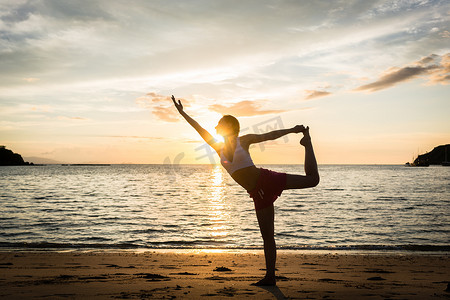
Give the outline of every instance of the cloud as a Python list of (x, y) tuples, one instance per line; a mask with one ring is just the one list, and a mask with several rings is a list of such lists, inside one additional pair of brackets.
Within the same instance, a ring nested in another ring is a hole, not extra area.
[(115, 138), (120, 138), (137, 139), (141, 139), (158, 140), (162, 140), (166, 138), (162, 137), (146, 136), (138, 136), (132, 135), (134, 136), (128, 135), (113, 135), (109, 136), (102, 136), (100, 137)]
[[(52, 112), (54, 111), (54, 107), (49, 105), (35, 105), (31, 107), (28, 109), (35, 112)], [(24, 107), (23, 105), (22, 107)], [(26, 105), (25, 107), (27, 107)]]
[[(178, 112), (174, 106), (170, 96), (166, 96), (162, 95), (152, 92), (150, 92), (143, 96), (136, 99), (136, 103), (143, 108), (150, 109), (153, 115), (154, 115), (159, 119), (168, 122), (177, 122), (181, 120), (179, 116)], [(177, 100), (181, 100), (184, 108), (190, 106), (189, 102), (181, 98), (177, 98)]]
[(327, 96), (331, 94), (330, 92), (315, 90), (305, 90), (306, 94), (307, 92), (308, 94), (305, 98), (305, 100), (308, 100), (316, 98), (321, 97)]
[[(150, 85), (158, 90), (175, 89), (179, 86), (196, 80), (200, 83), (220, 82), (215, 88), (220, 92), (224, 89), (221, 84), (224, 79), (236, 78), (234, 88), (240, 84), (239, 76), (257, 75), (268, 82), (267, 87), (290, 83), (298, 85), (299, 79), (306, 80), (304, 62), (308, 60), (308, 67), (315, 68), (325, 64), (329, 69), (339, 63), (346, 64), (350, 61), (359, 61), (355, 66), (363, 68), (362, 60), (373, 62), (372, 54), (367, 54), (369, 47), (379, 59), (387, 57), (386, 53), (395, 53), (409, 61), (404, 54), (413, 52), (407, 49), (400, 54), (395, 46), (406, 41), (418, 48), (416, 40), (442, 39), (439, 34), (429, 35), (429, 28), (445, 28), (445, 18), (439, 16), (445, 11), (445, 5), (425, 1), (420, 5), (410, 5), (410, 1), (394, 1), (395, 5), (360, 0), (331, 2), (325, 6), (319, 2), (304, 3), (284, 0), (262, 4), (254, 0), (230, 3), (219, 1), (205, 5), (203, 1), (174, 2), (137, 1), (131, 6), (125, 2), (100, 0), (60, 1), (10, 1), (0, 2), (0, 48), (5, 50), (0, 52), (0, 87), (29, 86), (28, 82), (20, 79), (33, 76), (41, 79), (34, 84), (39, 87), (50, 83), (55, 86), (63, 84), (100, 81), (117, 90), (119, 83), (109, 84), (108, 80), (129, 78), (122, 86), (139, 86), (140, 92)], [(293, 63), (287, 68), (281, 66), (277, 73), (261, 72), (261, 66), (277, 65), (285, 58), (291, 58)], [(412, 27), (418, 30), (418, 34), (406, 35), (404, 29)], [(361, 56), (355, 58), (349, 49), (356, 49)], [(439, 50), (438, 41), (426, 45)], [(393, 36), (406, 38), (390, 40)], [(402, 17), (391, 17), (400, 12)], [(343, 55), (335, 60), (337, 52)], [(309, 80), (313, 73), (308, 71)], [(363, 17), (370, 14), (370, 20)], [(199, 79), (199, 73), (205, 75)], [(243, 95), (240, 90), (236, 95)]]
[(169, 102), (171, 101), (171, 97), (169, 96), (160, 95), (153, 92), (149, 93), (147, 93), (145, 97), (146, 97), (150, 98), (151, 102), (156, 102), (154, 103), (163, 102)]
[(28, 78), (23, 78), (23, 80), (30, 83), (34, 82), (39, 81), (39, 78), (27, 77)]
[(358, 87), (356, 90), (361, 91), (367, 90), (368, 91), (376, 91), (388, 88), (393, 86), (399, 83), (406, 81), (423, 74), (428, 72), (432, 69), (436, 68), (435, 66), (427, 67), (418, 66), (416, 67), (405, 67), (398, 69), (393, 70), (382, 76), (376, 81), (372, 83)]
[(438, 57), (439, 59), (439, 56), (435, 54), (432, 54), (423, 58), (416, 63), (419, 65), (426, 65), (426, 64), (434, 62)]
[(28, 20), (33, 15), (39, 14), (48, 17), (73, 21), (88, 21), (102, 19), (109, 19), (110, 17), (102, 7), (98, 1), (92, 1), (84, 0), (76, 2), (64, 0), (48, 3), (37, 1), (25, 1), (24, 3), (20, 3), (20, 1), (14, 1), (17, 3), (9, 3), (9, 8), (0, 18), (3, 21), (10, 24), (13, 23), (19, 23)]
[(448, 84), (450, 81), (450, 53), (444, 54), (441, 59), (440, 68), (433, 73), (430, 78), (429, 84)]
[(214, 104), (209, 106), (209, 110), (217, 112), (223, 114), (230, 114), (239, 117), (246, 116), (265, 115), (263, 114), (280, 113), (285, 112), (285, 110), (261, 110), (261, 104), (254, 101), (245, 100), (233, 104), (230, 106), (226, 106), (219, 104)]
[(381, 76), (375, 81), (369, 84), (363, 85), (355, 89), (357, 91), (367, 91), (372, 92), (382, 90), (410, 80), (418, 77), (422, 75), (425, 76), (429, 75), (430, 82), (431, 84), (436, 83), (446, 84), (444, 83), (449, 80), (449, 54), (446, 54), (441, 57), (434, 54), (432, 54), (412, 64), (399, 68), (390, 68)]
[(63, 120), (78, 121), (83, 121), (88, 120), (88, 119), (80, 117), (72, 117), (62, 116), (58, 116), (57, 119), (59, 120)]
[(161, 107), (155, 107), (152, 112), (156, 116), (161, 120), (168, 122), (176, 122), (180, 121), (180, 119), (178, 115), (178, 113), (175, 108)]

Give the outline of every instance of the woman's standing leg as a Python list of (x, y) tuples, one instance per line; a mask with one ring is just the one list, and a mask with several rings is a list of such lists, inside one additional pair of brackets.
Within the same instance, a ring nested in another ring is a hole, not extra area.
[(253, 284), (260, 286), (275, 285), (276, 283), (275, 271), (276, 257), (276, 245), (274, 237), (274, 208), (273, 204), (268, 207), (261, 209), (256, 212), (261, 234), (263, 239), (264, 245), (264, 250), (266, 266), (266, 274), (264, 278), (258, 282)]

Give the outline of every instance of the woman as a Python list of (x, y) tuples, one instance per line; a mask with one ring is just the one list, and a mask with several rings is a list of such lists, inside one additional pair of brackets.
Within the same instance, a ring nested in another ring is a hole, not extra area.
[[(180, 100), (176, 101), (173, 95), (172, 97), (175, 107), (184, 118), (217, 153), (220, 157), (222, 165), (236, 182), (247, 190), (254, 203), (258, 222), (264, 243), (264, 250), (266, 266), (266, 273), (265, 277), (252, 285), (263, 286), (276, 285), (275, 269), (276, 257), (276, 246), (274, 236), (274, 208), (273, 203), (281, 194), (283, 190), (307, 188), (316, 186), (319, 182), (319, 174), (309, 132), (309, 127), (298, 125), (290, 129), (275, 130), (264, 134), (249, 134), (239, 137), (239, 122), (235, 117), (228, 115), (222, 117), (215, 128), (218, 134), (224, 136), (224, 142), (218, 142), (208, 131), (203, 128), (193, 119), (185, 113)], [(276, 172), (255, 166), (249, 154), (249, 145), (275, 139), (290, 133), (299, 133), (303, 132), (303, 137), (299, 143), (305, 147), (305, 161), (304, 166), (306, 175), (294, 175)]]

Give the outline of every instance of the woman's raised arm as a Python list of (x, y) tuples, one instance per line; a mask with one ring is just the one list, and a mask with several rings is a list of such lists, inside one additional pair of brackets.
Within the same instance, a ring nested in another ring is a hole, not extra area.
[(174, 96), (172, 94), (172, 100), (175, 106), (179, 112), (184, 118), (200, 135), (205, 141), (207, 143), (215, 150), (219, 153), (220, 151), (220, 146), (217, 140), (206, 130), (197, 122), (187, 114), (184, 110), (180, 100), (176, 101)]

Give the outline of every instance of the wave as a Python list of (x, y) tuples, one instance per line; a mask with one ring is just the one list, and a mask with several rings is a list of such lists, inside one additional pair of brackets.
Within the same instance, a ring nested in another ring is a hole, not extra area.
[[(88, 250), (97, 249), (101, 250), (110, 249), (150, 249), (207, 249), (240, 250), (258, 250), (263, 248), (260, 246), (248, 246), (244, 247), (228, 246), (220, 246), (221, 242), (212, 243), (208, 242), (186, 241), (170, 241), (166, 242), (160, 242), (147, 244), (127, 243), (64, 243), (42, 242), (0, 242), (0, 250), (41, 249), (65, 249)], [(403, 245), (314, 245), (279, 246), (278, 250), (313, 250), (336, 251), (399, 251), (422, 252), (450, 252), (450, 245), (418, 245), (407, 244)]]

